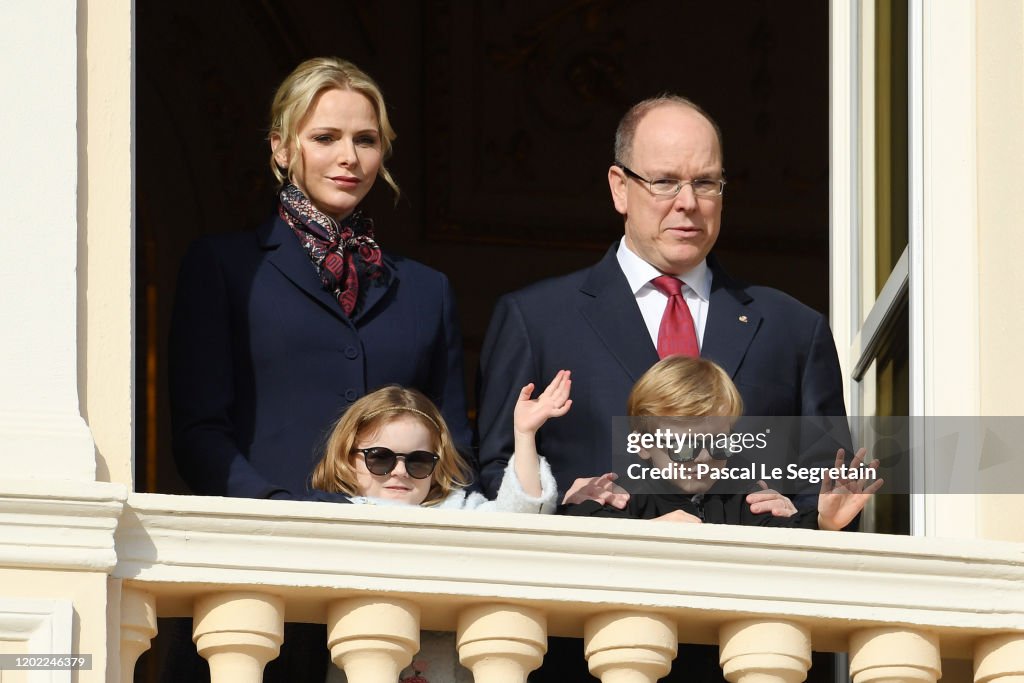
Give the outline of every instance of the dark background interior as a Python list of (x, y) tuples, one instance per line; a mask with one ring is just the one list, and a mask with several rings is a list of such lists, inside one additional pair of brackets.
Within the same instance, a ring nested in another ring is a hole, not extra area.
[(398, 137), (389, 165), (403, 192), (397, 207), (382, 181), (367, 199), (383, 247), (420, 260), (450, 276), (458, 299), (466, 346), (467, 388), (473, 386), (479, 349), (497, 296), (538, 280), (593, 264), (623, 229), (609, 198), (606, 177), (616, 122), (633, 102), (667, 90), (695, 99), (717, 119), (724, 133), (727, 176), (723, 228), (716, 252), (733, 275), (782, 289), (825, 313), (828, 303), (828, 5), (817, 0), (736, 0), (726, 3), (583, 0), (421, 0), (417, 1), (211, 0), (203, 3), (138, 3), (136, 23), (137, 340), (138, 378), (136, 489), (184, 493), (170, 457), (164, 353), (177, 270), (187, 243), (206, 233), (252, 229), (273, 210), (275, 189), (266, 137), (269, 105), (277, 84), (304, 58), (333, 54), (352, 60), (379, 81)]

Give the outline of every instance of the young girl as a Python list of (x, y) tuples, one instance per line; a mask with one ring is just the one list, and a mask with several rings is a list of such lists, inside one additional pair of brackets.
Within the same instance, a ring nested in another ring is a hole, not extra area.
[(536, 431), (550, 418), (564, 415), (570, 408), (570, 372), (562, 370), (536, 399), (531, 399), (534, 389), (532, 382), (521, 390), (514, 412), (515, 453), (510, 460), (495, 501), (489, 500), (480, 493), (467, 491), (471, 478), (471, 468), (454, 447), (448, 428), (435, 405), (418, 390), (389, 385), (357, 400), (335, 424), (328, 439), (324, 454), (313, 473), (312, 484), (316, 489), (348, 495), (354, 503), (416, 505), (440, 508), (553, 513), (556, 500), (556, 485), (547, 462), (537, 454), (535, 442)]
[[(384, 387), (357, 400), (333, 426), (323, 455), (314, 472), (312, 482), (316, 489), (348, 495), (353, 503), (422, 506), (440, 508), (553, 513), (556, 505), (556, 483), (545, 460), (536, 453), (535, 433), (549, 418), (563, 415), (570, 409), (570, 372), (560, 371), (541, 395), (532, 400), (533, 383), (522, 388), (514, 412), (515, 452), (507, 466), (495, 501), (489, 500), (480, 493), (466, 491), (472, 476), (471, 468), (454, 447), (449, 430), (435, 405), (419, 391), (396, 386)], [(423, 631), (416, 659), (401, 675), (399, 683), (470, 683), (473, 675), (459, 664), (452, 633)], [(327, 682), (342, 683), (348, 680), (342, 672), (332, 666)]]

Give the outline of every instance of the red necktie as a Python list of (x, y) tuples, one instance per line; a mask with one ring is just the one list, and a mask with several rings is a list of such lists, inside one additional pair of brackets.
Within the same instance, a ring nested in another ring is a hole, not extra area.
[(651, 281), (655, 288), (667, 296), (668, 300), (661, 322), (658, 335), (657, 349), (660, 359), (672, 355), (681, 355), (695, 357), (700, 355), (693, 318), (682, 294), (683, 283), (675, 277), (668, 275), (662, 275)]

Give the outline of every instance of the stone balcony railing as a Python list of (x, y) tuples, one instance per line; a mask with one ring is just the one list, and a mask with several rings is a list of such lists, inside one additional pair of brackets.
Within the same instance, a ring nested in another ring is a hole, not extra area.
[(122, 615), (124, 681), (131, 681), (131, 664), (154, 633), (154, 616), (194, 616), (197, 648), (210, 662), (214, 681), (259, 681), (264, 663), (277, 655), (284, 620), (326, 623), (332, 657), (353, 683), (391, 682), (416, 653), (420, 629), (456, 631), (460, 659), (480, 682), (515, 683), (541, 662), (547, 635), (583, 636), (590, 670), (605, 683), (654, 681), (667, 672), (678, 642), (718, 644), (726, 678), (744, 683), (804, 680), (813, 650), (848, 652), (853, 681), (935, 681), (941, 674), (941, 657), (974, 659), (975, 681), (1021, 681), (1024, 676), (1024, 546), (997, 542), (556, 517), (131, 494), (116, 533), (116, 577), (126, 579)]
[(0, 566), (111, 574), (120, 581), (120, 623), (107, 630), (120, 639), (121, 681), (131, 681), (135, 662), (156, 632), (156, 616), (193, 616), (196, 647), (210, 662), (214, 683), (260, 681), (264, 664), (278, 654), (285, 620), (326, 623), (332, 657), (353, 683), (392, 683), (418, 649), (420, 628), (455, 632), (460, 658), (480, 683), (517, 683), (542, 661), (548, 635), (583, 637), (589, 668), (604, 683), (654, 682), (668, 670), (678, 643), (717, 644), (726, 678), (745, 683), (796, 682), (806, 677), (811, 650), (847, 652), (854, 683), (937, 680), (944, 658), (973, 661), (975, 682), (1024, 682), (1024, 543), (608, 520), (126, 493), (117, 485), (40, 482), (0, 488)]

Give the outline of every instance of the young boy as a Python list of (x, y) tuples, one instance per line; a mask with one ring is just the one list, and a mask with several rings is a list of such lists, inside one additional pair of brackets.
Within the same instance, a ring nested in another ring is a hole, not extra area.
[[(699, 445), (691, 449), (675, 448), (676, 458), (660, 448), (642, 448), (639, 455), (650, 467), (677, 474), (667, 480), (642, 480), (638, 489), (632, 492), (625, 508), (619, 509), (593, 500), (566, 506), (564, 514), (579, 516), (613, 517), (696, 523), (716, 523), (784, 527), (801, 527), (839, 530), (851, 522), (882, 483), (880, 479), (868, 482), (856, 479), (837, 482), (825, 477), (819, 494), (817, 515), (811, 514), (777, 517), (770, 513), (754, 514), (746, 502), (746, 494), (760, 490), (753, 480), (745, 490), (737, 490), (736, 482), (716, 479), (710, 473), (727, 465), (734, 468), (750, 464), (715, 447), (706, 448)], [(678, 430), (682, 422), (693, 426), (694, 422), (668, 418), (699, 418), (700, 433), (726, 434), (743, 410), (740, 394), (726, 372), (710, 360), (671, 355), (651, 367), (632, 388), (627, 405), (631, 431), (642, 433)], [(866, 452), (861, 448), (850, 463), (850, 468), (859, 469)], [(841, 449), (837, 454), (836, 467), (844, 465), (845, 455)], [(877, 468), (877, 459), (867, 467)]]

